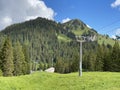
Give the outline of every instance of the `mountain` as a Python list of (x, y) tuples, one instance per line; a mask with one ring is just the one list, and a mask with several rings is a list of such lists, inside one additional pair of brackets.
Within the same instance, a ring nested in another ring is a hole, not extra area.
[[(45, 69), (46, 68), (52, 66), (52, 60), (54, 63), (54, 65), (60, 64), (62, 66), (57, 69), (61, 68), (65, 68), (64, 70), (65, 72), (69, 72), (70, 70), (68, 69), (74, 65), (74, 63), (77, 68), (78, 62), (77, 64), (79, 57), (78, 59), (79, 51), (79, 45), (76, 41), (76, 35), (83, 35), (87, 37), (88, 42), (83, 43), (83, 59), (84, 57), (86, 61), (83, 61), (83, 67), (85, 68), (89, 68), (87, 67), (86, 66), (86, 62), (88, 62), (86, 55), (88, 55), (88, 53), (91, 53), (93, 56), (94, 59), (96, 57), (97, 47), (99, 47), (99, 44), (104, 44), (110, 47), (114, 44), (115, 40), (110, 39), (109, 37), (105, 35), (101, 35), (97, 33), (98, 32), (91, 28), (90, 28), (83, 22), (77, 19), (74, 19), (68, 22), (62, 24), (54, 21), (39, 17), (39, 18), (21, 23), (15, 24), (12, 25), (7, 27), (2, 31), (1, 32), (0, 45), (1, 45), (4, 40), (3, 38), (8, 35), (11, 39), (14, 47), (14, 43), (18, 41), (20, 41), (22, 45), (26, 45), (28, 47), (29, 57), (32, 64), (37, 63), (35, 62), (39, 63), (39, 68), (41, 67)], [(90, 38), (88, 37), (89, 35), (90, 37)], [(71, 70), (74, 71), (76, 70)], [(94, 41), (93, 39), (94, 37)]]
[[(42, 30), (44, 32), (45, 30), (45, 33), (49, 31), (53, 30), (54, 36), (59, 40), (66, 41), (64, 42), (70, 41), (77, 38), (74, 37), (77, 35), (81, 35), (82, 37), (82, 35), (87, 37), (88, 36), (94, 36), (95, 34), (96, 38), (96, 39), (100, 40), (101, 36), (104, 38), (104, 36), (103, 35), (99, 35), (96, 30), (92, 29), (94, 28), (89, 28), (84, 22), (77, 19), (69, 20), (71, 21), (62, 24), (60, 23), (56, 23), (55, 21), (44, 19), (46, 18), (36, 18), (38, 19), (27, 21), (25, 22), (12, 25), (6, 28), (2, 31), (3, 34), (13, 36), (10, 38), (15, 38), (11, 40), (15, 41), (13, 40), (16, 40), (14, 39), (19, 37), (17, 36), (19, 36), (22, 32), (23, 36), (19, 38), (21, 39), (22, 37), (21, 43), (22, 42), (23, 42), (25, 38), (24, 38), (25, 36), (23, 35), (27, 32), (28, 33), (32, 32), (31, 33), (38, 31), (39, 31), (39, 34)], [(102, 41), (100, 42), (106, 42), (104, 41), (106, 40)], [(98, 36), (99, 38), (99, 39), (97, 38)], [(29, 32), (28, 30), (29, 28)], [(19, 35), (17, 35), (18, 33)]]
[(83, 33), (87, 35), (88, 34), (93, 34), (91, 33), (96, 34), (98, 33), (93, 29), (88, 27), (84, 22), (77, 19), (72, 19), (74, 20), (70, 20), (70, 21), (63, 24), (65, 29), (72, 31), (75, 35), (79, 35), (83, 34)]
[[(13, 42), (18, 40), (22, 42), (23, 43), (27, 41), (30, 41), (31, 43), (31, 37), (36, 38), (38, 33), (39, 34), (42, 36), (41, 40), (44, 41), (42, 38), (46, 38), (47, 35), (49, 38), (47, 40), (49, 39), (49, 43), (50, 41), (54, 42), (61, 41), (65, 42), (69, 42), (76, 39), (75, 36), (77, 35), (92, 36), (97, 35), (97, 33), (94, 29), (88, 28), (86, 24), (85, 24), (81, 21), (77, 19), (74, 19), (68, 22), (63, 24), (59, 23), (57, 23), (54, 21), (48, 20), (44, 18), (36, 18), (38, 19), (28, 21), (21, 23), (12, 25), (8, 27), (4, 30), (2, 32), (3, 34), (8, 35), (10, 36), (13, 41)], [(49, 36), (50, 34), (50, 38)]]

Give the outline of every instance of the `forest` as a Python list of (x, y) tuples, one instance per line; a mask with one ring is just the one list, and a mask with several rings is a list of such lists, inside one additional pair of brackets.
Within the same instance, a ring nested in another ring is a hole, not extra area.
[[(16, 76), (28, 74), (32, 71), (40, 70), (44, 70), (52, 66), (52, 61), (56, 72), (61, 73), (67, 73), (74, 72), (78, 71), (79, 67), (79, 44), (76, 40), (75, 36), (77, 35), (84, 36), (91, 36), (96, 35), (96, 38), (97, 37), (101, 36), (93, 29), (88, 28), (85, 23), (77, 19), (69, 21), (69, 22), (61, 24), (54, 21), (48, 20), (44, 18), (36, 18), (38, 19), (27, 21), (22, 23), (14, 24), (5, 28), (5, 29), (0, 32), (0, 75), (7, 76)], [(83, 42), (83, 71), (103, 71), (120, 72), (120, 41), (112, 39), (113, 43), (109, 44), (108, 42), (106, 45), (106, 40), (99, 44), (99, 40), (98, 38), (94, 41)], [(105, 37), (107, 41), (110, 37), (106, 35), (101, 35), (104, 37)]]

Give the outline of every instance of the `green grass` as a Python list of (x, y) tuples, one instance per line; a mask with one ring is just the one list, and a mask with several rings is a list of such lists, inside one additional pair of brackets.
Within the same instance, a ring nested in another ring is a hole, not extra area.
[(84, 31), (85, 30), (79, 31), (81, 30), (72, 30), (72, 32), (76, 35), (82, 35)]
[(84, 72), (82, 77), (80, 77), (79, 78), (78, 73), (64, 74), (49, 73), (43, 72), (37, 72), (30, 75), (21, 76), (13, 77), (0, 77), (0, 90), (120, 90), (120, 73), (104, 72)]
[(88, 31), (90, 29), (86, 28), (83, 30), (82, 30), (78, 28), (79, 29), (73, 30), (71, 31), (76, 35), (82, 35), (83, 33)]
[(63, 34), (60, 34), (56, 37), (58, 37), (58, 40), (66, 42), (70, 42), (72, 40), (70, 38)]
[[(105, 45), (109, 44), (113, 46), (115, 44), (115, 40), (111, 39), (112, 38), (107, 38), (104, 36), (99, 35), (98, 38), (98, 42), (99, 44), (103, 44), (103, 41)], [(120, 41), (119, 44), (120, 46)]]

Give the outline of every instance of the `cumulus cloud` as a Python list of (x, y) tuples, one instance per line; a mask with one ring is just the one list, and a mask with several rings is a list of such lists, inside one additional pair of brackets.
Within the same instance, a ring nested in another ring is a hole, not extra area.
[(116, 39), (116, 36), (114, 35), (112, 35), (111, 38)]
[(71, 20), (70, 18), (65, 18), (67, 19), (63, 19), (62, 22), (63, 23), (65, 23)]
[(116, 39), (116, 35), (120, 35), (120, 29), (119, 27), (116, 31), (115, 29), (115, 34), (110, 37)]
[(11, 24), (21, 22), (27, 20), (34, 19), (38, 17), (42, 17), (47, 18), (53, 20), (54, 20), (55, 13), (53, 9), (46, 6), (47, 5), (43, 2), (45, 1), (39, 0), (0, 0), (0, 30), (5, 28), (7, 26)]
[(87, 24), (86, 25), (87, 27), (91, 29), (93, 28)]
[(120, 28), (118, 29), (117, 29), (115, 33), (116, 35), (120, 35)]
[(114, 0), (116, 1), (112, 3), (111, 6), (112, 7), (114, 8), (120, 6), (120, 0)]
[(1, 26), (5, 27), (11, 24), (12, 22), (12, 18), (11, 18), (7, 16), (2, 18), (1, 19), (2, 23), (1, 21)]

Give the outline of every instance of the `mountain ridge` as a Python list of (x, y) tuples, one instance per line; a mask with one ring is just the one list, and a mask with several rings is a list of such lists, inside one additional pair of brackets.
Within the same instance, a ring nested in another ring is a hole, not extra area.
[[(45, 18), (37, 17), (39, 18), (37, 18), (33, 20), (26, 21), (21, 23), (17, 23), (9, 26), (5, 28), (5, 29), (1, 31), (1, 33), (5, 34), (9, 35), (7, 34), (14, 33), (19, 33), (21, 29), (24, 33), (25, 31), (24, 29), (28, 28), (32, 29), (31, 28), (33, 29), (37, 27), (38, 29), (38, 26), (40, 31), (41, 29), (39, 28), (43, 28), (45, 32), (46, 31), (49, 30), (54, 30), (56, 37), (59, 39), (63, 38), (62, 40), (65, 40), (63, 41), (67, 40), (66, 38), (70, 39), (69, 38), (74, 40), (76, 35), (79, 36), (77, 35), (83, 36), (81, 35), (86, 36), (92, 36), (96, 35), (97, 38), (96, 38), (101, 45), (102, 43), (100, 42), (107, 42), (106, 44), (108, 43), (109, 44), (113, 45), (113, 41), (115, 40), (111, 39), (108, 35), (102, 35), (97, 32), (97, 31), (92, 28), (90, 28), (82, 21), (78, 19), (73, 19), (65, 23), (60, 23), (60, 22), (58, 23), (52, 20), (49, 20)], [(108, 38), (110, 40), (108, 41), (112, 41), (110, 43), (108, 42), (107, 41), (107, 39), (104, 38)], [(51, 29), (51, 27), (55, 27), (53, 28)], [(100, 38), (104, 37), (103, 38), (103, 39)], [(63, 34), (62, 36), (60, 35)], [(67, 37), (65, 38), (63, 37)]]
[[(15, 24), (11, 26), (8, 27), (2, 31), (1, 32), (2, 35), (0, 37), (3, 35), (3, 40), (1, 37), (0, 40), (0, 46), (2, 46), (5, 37), (4, 36), (8, 36), (12, 39), (11, 40), (14, 48), (14, 42), (15, 44), (18, 40), (22, 46), (25, 45), (27, 46), (30, 60), (33, 65), (34, 65), (36, 61), (38, 63), (37, 67), (38, 65), (37, 69), (42, 68), (43, 70), (51, 66), (52, 65), (51, 61), (57, 67), (56, 65), (60, 64), (60, 67), (57, 68), (57, 71), (62, 70), (58, 68), (64, 68), (63, 73), (65, 72), (76, 71), (78, 66), (79, 54), (79, 45), (77, 41), (76, 40), (76, 35), (82, 36), (82, 35), (86, 37), (91, 36), (95, 36), (97, 37), (96, 40), (92, 41), (93, 40), (89, 40), (89, 42), (84, 42), (83, 45), (83, 57), (84, 59), (83, 64), (83, 68), (91, 70), (91, 68), (88, 68), (86, 65), (89, 61), (88, 57), (91, 57), (91, 62), (92, 71), (96, 69), (93, 67), (93, 63), (95, 63), (97, 56), (96, 54), (98, 51), (99, 46), (100, 48), (104, 46), (108, 49), (111, 50), (110, 48), (113, 46), (116, 41), (111, 39), (107, 36), (104, 36), (99, 34), (93, 29), (87, 27), (86, 24), (79, 20), (72, 20), (64, 24), (42, 18), (37, 18), (37, 19), (24, 22), (19, 24)], [(73, 65), (75, 67), (73, 71), (72, 69)], [(94, 57), (94, 61), (92, 60)], [(71, 70), (68, 69), (71, 68)]]

